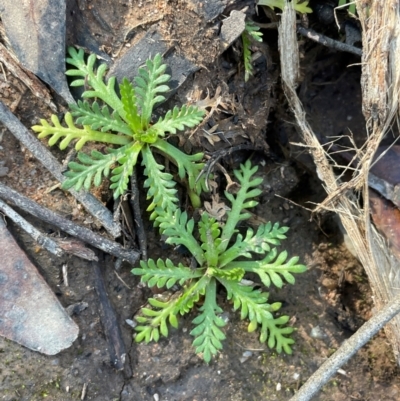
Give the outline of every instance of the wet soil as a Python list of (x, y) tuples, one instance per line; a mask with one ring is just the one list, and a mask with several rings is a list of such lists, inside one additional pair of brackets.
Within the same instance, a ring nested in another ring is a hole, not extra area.
[[(286, 285), (282, 290), (270, 288), (270, 302), (283, 302), (281, 313), (291, 317), (290, 323), (296, 328), (292, 355), (278, 354), (259, 342), (256, 333), (247, 333), (247, 326), (233, 310), (232, 305), (220, 299), (228, 321), (223, 351), (208, 365), (195, 355), (190, 334), (192, 314), (181, 318), (178, 329), (171, 329), (169, 337), (152, 344), (136, 344), (133, 340), (133, 330), (125, 320), (132, 319), (151, 293), (130, 272), (132, 265), (116, 267), (113, 258), (107, 258), (102, 271), (108, 294), (117, 314), (128, 353), (125, 371), (116, 371), (111, 367), (107, 343), (100, 319), (97, 294), (94, 289), (94, 276), (89, 263), (74, 257), (55, 258), (35, 244), (33, 240), (10, 222), (8, 226), (23, 249), (38, 268), (65, 308), (80, 301), (87, 303), (87, 308), (73, 316), (80, 329), (79, 337), (71, 347), (58, 355), (49, 357), (26, 349), (0, 337), (0, 392), (2, 400), (120, 400), (207, 401), (288, 400), (308, 377), (353, 333), (372, 315), (373, 301), (367, 278), (360, 264), (345, 247), (339, 226), (333, 215), (314, 216), (309, 212), (313, 204), (324, 199), (324, 191), (314, 173), (312, 162), (302, 148), (293, 145), (299, 138), (279, 84), (279, 64), (275, 32), (264, 31), (265, 45), (253, 48), (261, 54), (253, 77), (245, 84), (238, 42), (220, 56), (212, 48), (206, 55), (209, 31), (199, 34), (202, 26), (209, 27), (196, 13), (197, 4), (184, 1), (148, 1), (110, 2), (97, 0), (80, 3), (89, 28), (104, 51), (117, 58), (143, 34), (150, 25), (156, 24), (187, 57), (202, 66), (162, 108), (221, 94), (222, 102), (202, 131), (182, 133), (179, 145), (189, 152), (199, 149), (210, 152), (245, 143), (257, 144), (256, 151), (239, 151), (221, 160), (229, 173), (249, 157), (259, 165), (259, 175), (264, 179), (259, 203), (249, 224), (257, 225), (257, 221), (279, 222), (289, 227), (288, 238), (282, 247), (309, 267), (307, 272), (296, 276), (296, 285)], [(352, 132), (362, 140), (364, 122), (361, 110), (360, 70), (354, 57), (305, 42), (302, 63), (304, 76), (299, 91), (314, 130), (327, 138)], [(382, 331), (351, 359), (314, 399), (319, 401), (370, 400), (398, 400), (400, 396), (400, 372)], [(6, 129), (0, 127), (0, 159), (9, 170), (0, 180), (42, 204), (94, 230), (103, 230), (69, 195), (57, 188), (55, 180)], [(8, 82), (0, 78), (3, 99), (28, 128), (52, 112), (9, 74)], [(186, 256), (166, 246), (143, 213), (149, 241), (148, 255), (154, 259), (167, 255), (175, 261), (183, 260)], [(32, 223), (45, 231), (61, 235), (55, 229), (24, 215)], [(63, 282), (61, 271), (64, 264), (69, 266), (69, 287)], [(139, 24), (136, 36), (124, 44), (127, 31)], [(216, 124), (226, 137), (206, 133)], [(106, 204), (111, 194), (106, 190), (97, 193)], [(52, 151), (61, 161), (65, 155), (56, 148)], [(222, 195), (225, 183), (221, 178), (219, 191)]]

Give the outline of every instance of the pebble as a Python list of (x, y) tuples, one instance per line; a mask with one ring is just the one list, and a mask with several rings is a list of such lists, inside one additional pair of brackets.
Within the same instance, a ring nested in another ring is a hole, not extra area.
[(251, 351), (245, 351), (244, 353), (243, 351), (242, 357), (239, 359), (240, 363), (243, 363), (247, 361), (253, 354)]
[(327, 337), (327, 336), (323, 331), (320, 326), (316, 326), (312, 328), (310, 335), (313, 338), (319, 339), (323, 339)]
[(126, 319), (125, 321), (130, 327), (135, 328), (137, 324), (137, 322), (131, 319)]

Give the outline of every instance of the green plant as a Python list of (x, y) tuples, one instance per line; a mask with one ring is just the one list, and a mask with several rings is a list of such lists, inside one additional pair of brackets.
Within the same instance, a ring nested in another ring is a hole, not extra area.
[[(303, 13), (312, 13), (312, 9), (308, 6), (308, 0), (304, 1), (298, 0), (292, 0), (291, 2), (292, 6), (296, 12)], [(273, 9), (276, 8), (274, 7), (279, 8), (283, 10), (285, 6), (285, 0), (258, 0), (258, 1), (257, 5), (261, 5), (268, 6)]]
[[(154, 298), (147, 300), (152, 308), (144, 307), (136, 318), (138, 323), (135, 341), (159, 341), (160, 335), (168, 336), (168, 323), (174, 327), (178, 327), (178, 315), (184, 315), (190, 311), (199, 303), (199, 313), (192, 322), (194, 327), (190, 334), (195, 337), (193, 344), (197, 353), (201, 354), (207, 363), (221, 348), (225, 335), (221, 329), (227, 323), (221, 318), (222, 309), (217, 302), (217, 285), (221, 285), (225, 288), (227, 299), (233, 302), (234, 310), (240, 310), (241, 319), (249, 319), (248, 331), (251, 332), (260, 327), (260, 342), (268, 341), (268, 347), (291, 354), (291, 345), (294, 341), (288, 335), (293, 332), (293, 327), (284, 327), (290, 318), (286, 316), (274, 317), (273, 313), (280, 309), (281, 303), (268, 304), (268, 294), (242, 280), (246, 273), (255, 273), (268, 288), (272, 283), (280, 289), (285, 281), (292, 284), (295, 280), (292, 274), (304, 272), (307, 268), (298, 262), (297, 256), (287, 260), (287, 251), (278, 253), (275, 247), (284, 239), (289, 228), (270, 223), (260, 225), (256, 232), (249, 228), (244, 236), (238, 232), (236, 227), (239, 222), (248, 219), (251, 215), (245, 210), (258, 205), (254, 198), (262, 192), (258, 187), (262, 179), (253, 177), (258, 167), (251, 167), (249, 160), (234, 173), (241, 187), (236, 195), (226, 192), (226, 198), (231, 202), (231, 208), (227, 213), (227, 219), (224, 225), (204, 211), (198, 224), (199, 242), (194, 235), (195, 222), (178, 209), (173, 212), (159, 212), (158, 221), (168, 244), (185, 246), (197, 261), (198, 267), (194, 269), (180, 263), (175, 266), (171, 260), (155, 260), (141, 261), (140, 267), (132, 269), (132, 273), (141, 276), (141, 281), (152, 287), (171, 289), (177, 283), (183, 288), (166, 301)], [(262, 260), (240, 261), (239, 257), (250, 258), (255, 254), (264, 255)]]
[(245, 75), (245, 82), (247, 82), (250, 76), (253, 75), (253, 67), (251, 61), (251, 52), (250, 48), (251, 42), (251, 38), (259, 42), (262, 42), (262, 33), (258, 31), (260, 28), (255, 25), (253, 21), (246, 21), (245, 25), (245, 29), (242, 34), (243, 52), (244, 61)]
[[(70, 56), (66, 61), (74, 67), (65, 73), (76, 78), (70, 86), (84, 86), (85, 90), (82, 95), (83, 99), (95, 98), (92, 104), (85, 100), (69, 106), (72, 111), (65, 114), (66, 127), (62, 126), (57, 116), (52, 114), (51, 124), (44, 120), (40, 120), (41, 125), (36, 125), (31, 128), (39, 133), (39, 138), (50, 136), (49, 145), (55, 145), (61, 138), (60, 149), (65, 149), (73, 140), (77, 140), (75, 147), (78, 152), (88, 142), (99, 142), (119, 146), (113, 149), (108, 148), (105, 154), (93, 149), (90, 155), (81, 152), (77, 153), (79, 162), (74, 161), (68, 164), (69, 170), (64, 174), (67, 178), (62, 185), (65, 190), (74, 186), (77, 191), (82, 187), (88, 190), (92, 183), (96, 186), (100, 185), (102, 179), (111, 173), (111, 188), (114, 192), (114, 199), (126, 192), (129, 179), (137, 163), (140, 154), (145, 168), (144, 172), (147, 177), (145, 184), (152, 202), (148, 210), (153, 210), (159, 207), (172, 211), (176, 208), (175, 183), (172, 175), (163, 171), (164, 167), (157, 163), (152, 151), (157, 150), (177, 165), (179, 178), (187, 181), (189, 194), (195, 207), (201, 206), (199, 196), (205, 181), (195, 182), (204, 164), (198, 162), (204, 157), (202, 153), (187, 155), (165, 140), (166, 134), (176, 134), (177, 130), (182, 130), (186, 127), (195, 127), (202, 119), (205, 112), (193, 106), (175, 107), (152, 124), (152, 113), (155, 106), (166, 99), (162, 94), (168, 91), (170, 76), (165, 73), (166, 67), (160, 54), (146, 61), (145, 67), (140, 68), (133, 84), (124, 78), (119, 86), (120, 97), (115, 90), (115, 76), (105, 82), (106, 64), (101, 64), (96, 72), (94, 66), (96, 59), (95, 55), (90, 55), (85, 63), (83, 50), (70, 47), (68, 51)], [(103, 106), (99, 105), (99, 100), (103, 102)]]

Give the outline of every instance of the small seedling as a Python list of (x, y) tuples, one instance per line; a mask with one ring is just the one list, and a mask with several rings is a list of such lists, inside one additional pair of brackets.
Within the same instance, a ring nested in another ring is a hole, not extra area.
[(253, 23), (255, 22), (250, 21), (246, 21), (245, 25), (245, 29), (242, 34), (243, 54), (244, 59), (245, 77), (245, 82), (247, 82), (250, 76), (253, 75), (253, 68), (251, 60), (251, 52), (250, 48), (252, 39), (259, 42), (262, 42), (262, 33), (258, 31), (260, 28)]
[[(217, 286), (224, 287), (227, 299), (233, 302), (233, 310), (240, 310), (240, 318), (249, 320), (248, 331), (252, 332), (260, 328), (260, 342), (268, 342), (269, 347), (290, 354), (293, 340), (290, 336), (294, 328), (285, 326), (289, 319), (288, 316), (273, 317), (273, 313), (280, 309), (281, 303), (268, 304), (268, 293), (256, 288), (256, 284), (244, 279), (247, 273), (256, 274), (267, 288), (272, 284), (280, 289), (285, 281), (293, 285), (295, 281), (293, 274), (306, 271), (306, 266), (298, 263), (298, 256), (287, 260), (288, 255), (286, 251), (278, 253), (275, 247), (286, 237), (287, 227), (279, 227), (279, 224), (261, 224), (255, 233), (250, 227), (244, 236), (236, 230), (238, 223), (249, 218), (250, 214), (245, 210), (256, 206), (258, 202), (253, 199), (262, 193), (258, 187), (263, 179), (253, 177), (257, 169), (248, 161), (234, 173), (241, 187), (235, 195), (225, 191), (225, 195), (232, 205), (224, 225), (204, 211), (198, 224), (199, 242), (194, 235), (195, 223), (193, 219), (188, 220), (188, 214), (177, 209), (173, 212), (165, 212), (159, 211), (157, 219), (169, 245), (184, 245), (197, 261), (198, 267), (193, 269), (180, 263), (176, 266), (170, 259), (141, 261), (141, 266), (132, 270), (133, 274), (141, 276), (141, 281), (152, 287), (171, 289), (176, 283), (182, 288), (166, 301), (154, 298), (147, 300), (152, 308), (144, 307), (136, 318), (138, 323), (135, 341), (140, 342), (158, 341), (161, 335), (167, 337), (169, 332), (168, 323), (175, 328), (178, 326), (178, 315), (185, 315), (194, 308), (198, 315), (192, 322), (194, 327), (190, 334), (195, 337), (193, 344), (197, 353), (202, 355), (207, 364), (222, 347), (222, 340), (226, 339), (222, 329), (226, 324), (221, 315), (223, 311), (217, 302)], [(256, 254), (265, 256), (260, 260), (237, 260), (241, 258), (251, 258)]]
[[(106, 64), (102, 64), (94, 71), (95, 55), (90, 55), (85, 63), (83, 50), (70, 47), (67, 62), (75, 67), (65, 73), (70, 76), (77, 77), (70, 86), (84, 86), (83, 99), (97, 99), (91, 103), (85, 100), (69, 106), (72, 111), (65, 114), (66, 127), (62, 126), (57, 116), (53, 114), (51, 118), (52, 125), (45, 120), (40, 120), (41, 125), (36, 125), (31, 128), (39, 133), (39, 138), (50, 136), (49, 145), (54, 145), (62, 138), (59, 146), (63, 151), (73, 140), (77, 140), (75, 147), (78, 151), (88, 142), (99, 142), (117, 146), (102, 153), (93, 149), (90, 155), (78, 152), (78, 162), (74, 161), (68, 164), (69, 170), (64, 174), (67, 178), (62, 186), (65, 190), (73, 187), (77, 190), (83, 187), (88, 190), (92, 184), (99, 186), (104, 178), (111, 174), (111, 188), (114, 192), (114, 198), (119, 198), (127, 189), (129, 178), (132, 174), (140, 155), (145, 168), (144, 173), (147, 177), (145, 184), (152, 202), (147, 210), (154, 210), (159, 207), (164, 210), (175, 210), (177, 201), (175, 183), (171, 174), (163, 172), (164, 166), (158, 164), (153, 154), (153, 150), (160, 152), (177, 166), (179, 178), (188, 182), (188, 192), (195, 207), (200, 207), (199, 195), (204, 185), (203, 179), (195, 182), (204, 164), (199, 162), (203, 157), (202, 153), (187, 155), (165, 140), (166, 133), (173, 134), (188, 127), (195, 127), (202, 119), (205, 112), (194, 106), (175, 107), (157, 120), (152, 122), (153, 107), (166, 99), (162, 94), (168, 92), (170, 75), (165, 74), (166, 67), (160, 54), (146, 61), (145, 67), (140, 68), (133, 84), (124, 78), (119, 86), (120, 97), (115, 90), (115, 76), (105, 82)], [(105, 104), (100, 105), (99, 100)]]

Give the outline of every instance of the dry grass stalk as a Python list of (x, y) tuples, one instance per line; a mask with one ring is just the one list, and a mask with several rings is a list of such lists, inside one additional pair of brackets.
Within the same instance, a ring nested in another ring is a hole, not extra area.
[[(296, 34), (296, 14), (290, 7), (286, 7), (279, 30), (279, 41), (281, 60), (282, 77), (285, 93), (294, 114), (303, 140), (315, 162), (317, 173), (328, 195), (325, 201), (317, 207), (314, 211), (334, 210), (339, 216), (368, 275), (376, 307), (380, 309), (400, 293), (400, 263), (391, 253), (385, 240), (377, 233), (370, 220), (368, 201), (368, 174), (375, 152), (384, 136), (398, 117), (400, 86), (400, 6), (397, 0), (363, 0), (356, 3), (363, 31), (362, 83), (363, 97), (363, 110), (366, 120), (368, 138), (362, 149), (356, 149), (360, 161), (353, 174), (353, 180), (343, 184), (334, 174), (330, 158), (318, 140), (307, 121), (303, 107), (295, 91), (297, 83), (299, 61)], [(400, 316), (396, 316), (386, 327), (386, 331), (393, 348), (395, 356), (399, 361), (400, 349)], [(361, 192), (364, 200), (364, 208), (359, 207), (358, 196)]]

